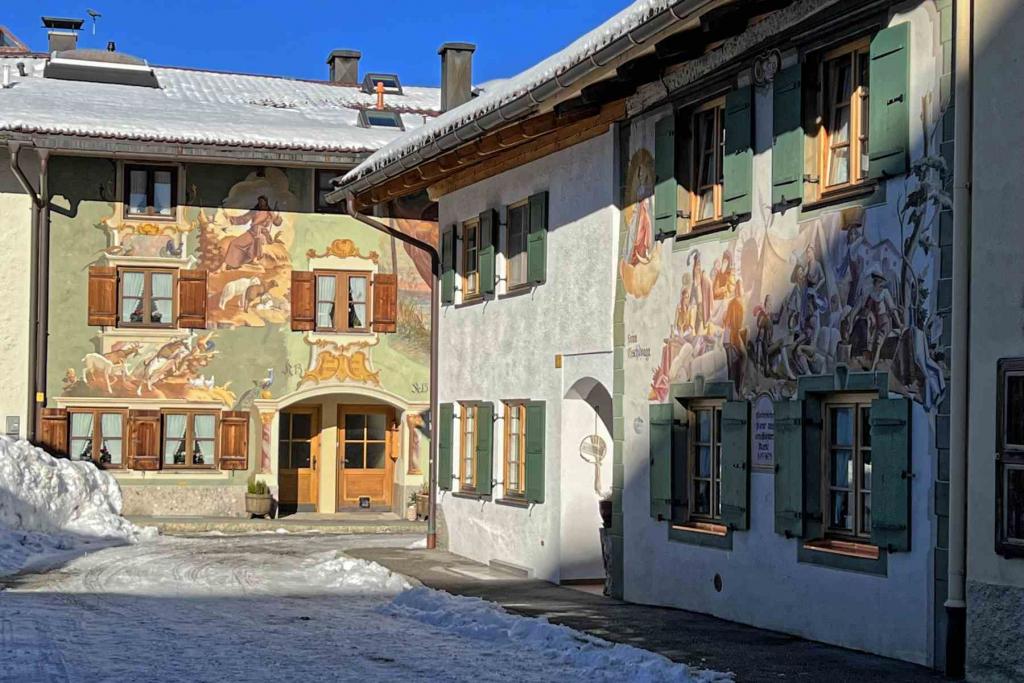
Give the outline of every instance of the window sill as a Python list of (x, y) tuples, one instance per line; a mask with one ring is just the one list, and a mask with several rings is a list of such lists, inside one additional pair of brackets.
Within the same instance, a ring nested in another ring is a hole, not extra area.
[(808, 541), (803, 545), (806, 549), (818, 552), (829, 553), (862, 559), (877, 560), (880, 555), (880, 549), (876, 546), (866, 543), (824, 538)]
[(530, 507), (530, 502), (524, 498), (517, 498), (508, 497), (504, 498), (501, 498), (494, 500), (495, 504), (511, 507), (526, 509)]
[(803, 211), (811, 211), (822, 208), (829, 207), (852, 200), (863, 198), (873, 195), (880, 187), (876, 180), (870, 180), (836, 190), (825, 191), (815, 200), (803, 203)]
[(463, 299), (462, 301), (454, 305), (456, 309), (475, 306), (487, 301), (487, 297), (481, 294), (482, 295), (475, 295), (472, 297), (467, 299)]
[(517, 297), (530, 294), (536, 286), (535, 284), (524, 284), (508, 288), (499, 298), (504, 299)]
[(674, 524), (673, 528), (681, 530), (685, 530), (690, 532), (707, 534), (724, 537), (728, 534), (728, 527), (722, 524), (707, 522), (694, 521), (681, 524)]
[(674, 522), (669, 525), (668, 532), (668, 540), (698, 546), (714, 548), (724, 550), (732, 550), (732, 532), (724, 525), (707, 522), (690, 521), (683, 523)]
[(174, 223), (178, 221), (177, 215), (160, 215), (162, 214), (150, 215), (124, 212), (122, 215), (122, 221), (127, 224), (142, 224), (150, 222), (163, 223)]
[(479, 501), (483, 501), (490, 500), (490, 496), (488, 496), (471, 491), (458, 491), (451, 493), (452, 497), (461, 499)]
[(880, 548), (866, 543), (821, 538), (800, 542), (797, 547), (797, 562), (817, 565), (829, 568), (875, 575), (883, 577), (887, 575), (887, 553)]
[(711, 234), (733, 228), (735, 224), (732, 220), (726, 219), (722, 219), (695, 226), (688, 233), (677, 233), (674, 239), (678, 242)]
[(1006, 559), (1024, 559), (1024, 545), (1004, 540), (997, 541), (995, 550), (997, 555)]

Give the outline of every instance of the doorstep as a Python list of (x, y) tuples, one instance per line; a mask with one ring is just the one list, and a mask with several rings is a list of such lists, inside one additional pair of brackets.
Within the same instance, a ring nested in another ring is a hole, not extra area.
[(129, 516), (128, 519), (137, 525), (155, 527), (164, 535), (191, 535), (215, 532), (231, 535), (238, 534), (269, 532), (343, 534), (426, 534), (428, 524), (424, 521), (407, 521), (392, 513), (361, 512), (323, 513), (299, 513), (285, 517), (274, 519), (231, 517), (182, 516)]

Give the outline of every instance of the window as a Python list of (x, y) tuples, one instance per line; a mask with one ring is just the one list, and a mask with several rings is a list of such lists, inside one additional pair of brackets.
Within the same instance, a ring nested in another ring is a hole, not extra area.
[(124, 467), (124, 440), (126, 413), (122, 411), (91, 409), (74, 410), (69, 411), (70, 419), (69, 454), (72, 460), (92, 461), (101, 467)]
[(701, 402), (690, 403), (692, 439), (690, 510), (691, 519), (710, 521), (721, 520), (722, 442), (721, 438), (722, 416), (721, 402)]
[(404, 124), (399, 114), (393, 111), (374, 109), (365, 109), (359, 111), (358, 121), (358, 125), (365, 128), (377, 127), (392, 128), (400, 130), (404, 130)]
[(820, 158), (819, 190), (823, 194), (863, 182), (868, 176), (868, 117), (869, 41), (865, 39), (825, 54), (820, 67), (820, 83), (819, 100), (822, 104), (822, 127), (819, 134)]
[(477, 406), (472, 404), (461, 404), (462, 412), (460, 430), (460, 490), (473, 492), (477, 486), (475, 477), (476, 467), (477, 436), (478, 424), (477, 420), (478, 412)]
[(387, 447), (388, 416), (381, 412), (376, 413), (345, 413), (344, 418), (344, 469), (386, 469)]
[(504, 447), (504, 482), (505, 496), (511, 498), (525, 498), (526, 491), (526, 403), (521, 401), (505, 402), (504, 422), (505, 426)]
[(322, 213), (344, 214), (348, 212), (344, 200), (333, 204), (326, 201), (326, 197), (329, 193), (333, 192), (335, 188), (331, 181), (344, 172), (334, 170), (324, 169), (319, 169), (315, 171), (316, 194), (315, 201), (315, 211)]
[(124, 212), (127, 217), (140, 217), (162, 219), (174, 219), (177, 199), (177, 169), (173, 167), (159, 166), (126, 165), (124, 169), (124, 198)]
[(724, 141), (725, 136), (724, 125), (725, 114), (724, 99), (719, 99), (702, 106), (693, 113), (691, 125), (692, 136), (691, 140), (692, 188), (690, 199), (691, 230), (699, 230), (702, 225), (722, 220), (722, 200)]
[(1004, 556), (1024, 557), (1024, 359), (1001, 359), (998, 364), (998, 375), (997, 406), (999, 425), (997, 433), (997, 466), (996, 517), (997, 523), (996, 552)]
[(175, 271), (156, 269), (136, 269), (122, 268), (118, 270), (120, 313), (119, 319), (122, 326), (159, 327), (171, 327), (175, 325), (174, 309)]
[(311, 467), (315, 416), (312, 411), (308, 412), (296, 410), (280, 412), (278, 453), (279, 470), (288, 470), (307, 469)]
[(826, 534), (854, 540), (871, 538), (871, 474), (872, 470), (871, 445), (871, 397), (838, 397), (825, 403), (824, 455), (823, 474)]
[(507, 282), (510, 289), (523, 286), (528, 284), (528, 263), (527, 244), (529, 229), (529, 200), (525, 200), (509, 206), (507, 218), (506, 262), (507, 274)]
[(184, 468), (211, 467), (215, 466), (217, 414), (201, 412), (167, 412), (163, 413), (163, 463), (166, 468)]
[(365, 93), (374, 94), (378, 83), (382, 84), (385, 93), (394, 94), (402, 94), (402, 88), (398, 76), (394, 74), (369, 73), (364, 76), (362, 85), (362, 89)]
[(335, 332), (366, 332), (369, 328), (368, 312), (370, 289), (370, 274), (339, 271), (316, 271), (316, 316), (315, 327), (316, 331)]
[(463, 299), (470, 299), (480, 295), (479, 286), (479, 221), (475, 219), (463, 224)]

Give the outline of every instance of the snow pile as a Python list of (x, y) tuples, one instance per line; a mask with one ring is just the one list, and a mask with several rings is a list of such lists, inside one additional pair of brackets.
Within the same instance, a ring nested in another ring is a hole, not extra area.
[(540, 652), (555, 662), (587, 673), (586, 678), (594, 680), (628, 680), (634, 683), (733, 681), (732, 674), (690, 668), (654, 653), (623, 644), (615, 644), (563, 626), (553, 624), (542, 618), (528, 618), (510, 614), (497, 605), (477, 598), (458, 596), (420, 586), (402, 593), (379, 611), (387, 615), (407, 618), (435, 626), (462, 636), (501, 645), (512, 643), (518, 648)]
[(153, 530), (139, 528), (121, 516), (122, 498), (119, 486), (111, 475), (98, 469), (91, 463), (58, 459), (24, 441), (16, 441), (0, 436), (0, 576), (20, 571), (57, 554), (83, 549), (83, 546), (128, 543), (153, 535)]
[(305, 573), (310, 583), (344, 593), (375, 594), (395, 595), (411, 588), (411, 584), (403, 577), (374, 562), (352, 558), (332, 552), (315, 556), (312, 564), (305, 568)]

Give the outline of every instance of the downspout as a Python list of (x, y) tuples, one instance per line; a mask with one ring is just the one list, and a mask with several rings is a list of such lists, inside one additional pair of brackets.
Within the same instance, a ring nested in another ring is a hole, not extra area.
[(431, 266), (432, 278), (430, 324), (431, 329), (429, 378), (430, 390), (430, 441), (428, 474), (429, 492), (428, 506), (427, 549), (436, 549), (437, 538), (436, 515), (436, 497), (438, 434), (438, 328), (439, 313), (440, 254), (436, 246), (413, 237), (358, 211), (353, 192), (347, 192), (346, 198), (349, 214), (356, 219), (373, 228), (426, 251), (431, 257)]
[[(43, 339), (44, 349), (40, 356), (38, 332), (40, 299), (39, 285), (40, 253), (43, 243), (43, 237), (40, 233), (40, 227), (43, 223), (42, 215), (47, 204), (42, 197), (46, 197), (46, 161), (48, 153), (37, 150), (40, 160), (40, 193), (36, 192), (20, 165), (20, 154), (23, 142), (9, 142), (10, 167), (12, 172), (25, 192), (30, 196), (32, 203), (30, 235), (30, 262), (37, 278), (30, 280), (29, 326), (35, 340), (29, 346), (28, 366), (29, 370), (28, 384), (29, 390), (26, 425), (26, 437), (31, 443), (36, 441), (38, 409), (36, 398), (38, 375), (36, 367), (41, 364), (45, 366), (45, 362), (39, 363), (40, 358), (45, 359), (45, 335)], [(45, 370), (43, 374), (45, 380)]]
[(971, 230), (971, 211), (973, 88), (973, 0), (955, 0), (954, 140), (953, 185), (953, 258), (950, 411), (949, 527), (947, 592), (946, 676), (962, 679), (965, 675), (966, 625), (967, 496), (967, 463), (969, 443), (969, 401)]

